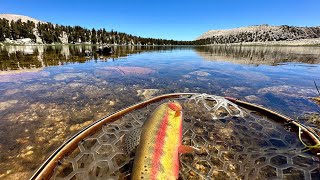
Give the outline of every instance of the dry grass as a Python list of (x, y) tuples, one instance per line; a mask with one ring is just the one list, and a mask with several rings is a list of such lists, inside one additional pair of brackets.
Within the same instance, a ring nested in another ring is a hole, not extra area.
[(314, 125), (316, 125), (316, 127), (320, 127), (320, 114), (316, 113), (312, 113), (312, 114), (307, 115), (306, 119), (307, 121), (308, 122)]

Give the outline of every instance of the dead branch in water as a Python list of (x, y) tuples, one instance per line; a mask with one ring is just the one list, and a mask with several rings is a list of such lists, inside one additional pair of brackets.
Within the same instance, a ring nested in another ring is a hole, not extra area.
[(320, 93), (316, 83), (314, 79), (314, 83), (316, 88), (319, 95), (320, 97)]

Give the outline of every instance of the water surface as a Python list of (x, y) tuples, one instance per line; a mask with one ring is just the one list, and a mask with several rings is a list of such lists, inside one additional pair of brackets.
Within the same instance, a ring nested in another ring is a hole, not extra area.
[(294, 118), (306, 112), (312, 112), (319, 111), (319, 107), (308, 99), (317, 95), (313, 81), (320, 82), (320, 47), (262, 47), (250, 46), (176, 47), (172, 46), (168, 47), (161, 46), (151, 47), (115, 47), (115, 54), (108, 56), (101, 56), (95, 53), (89, 57), (85, 56), (85, 50), (96, 51), (94, 46), (0, 46), (0, 53), (0, 165), (0, 178), (28, 177), (65, 139), (93, 121), (122, 108), (160, 94), (176, 92), (200, 92), (224, 96), (230, 96), (254, 103), (260, 104), (288, 115)]

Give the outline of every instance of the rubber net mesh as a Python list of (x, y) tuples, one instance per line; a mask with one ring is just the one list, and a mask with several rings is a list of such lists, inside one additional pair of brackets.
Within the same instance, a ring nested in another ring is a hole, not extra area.
[[(183, 105), (184, 116), (183, 129), (183, 144), (194, 146), (202, 150), (192, 154), (184, 154), (180, 156), (181, 167), (180, 168), (180, 179), (319, 179), (320, 175), (320, 167), (318, 158), (308, 151), (304, 151), (305, 149), (295, 133), (292, 132), (285, 126), (255, 113), (239, 107), (225, 99), (217, 96), (201, 94), (190, 97), (175, 99)], [(55, 169), (52, 179), (129, 179), (132, 168), (134, 157), (124, 152), (123, 136), (132, 130), (142, 126), (144, 122), (158, 105), (169, 100), (168, 99), (161, 102), (151, 104), (144, 108), (134, 111), (111, 123), (104, 125), (101, 130), (83, 140), (73, 152), (63, 159)]]

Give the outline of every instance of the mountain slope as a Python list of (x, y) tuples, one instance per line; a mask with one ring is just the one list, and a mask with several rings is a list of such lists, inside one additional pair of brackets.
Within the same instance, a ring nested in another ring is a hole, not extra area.
[(46, 22), (33, 18), (28, 16), (13, 14), (0, 14), (0, 19), (3, 18), (8, 20), (10, 21), (14, 20), (12, 21), (16, 21), (20, 19), (21, 19), (22, 22), (27, 22), (28, 20), (34, 22), (36, 25), (38, 22), (42, 23), (46, 23)]
[(253, 26), (243, 27), (225, 30), (211, 30), (203, 34), (196, 39), (198, 40), (202, 40), (206, 39), (207, 43), (205, 44), (219, 44), (230, 43), (251, 42), (256, 42), (279, 41), (288, 41), (301, 39), (318, 38), (320, 37), (320, 26), (316, 27), (303, 27), (289, 26), (285, 25), (281, 26), (257, 25), (259, 26)]
[[(320, 39), (320, 26), (314, 27), (301, 27), (282, 25), (284, 26), (272, 26), (266, 25), (250, 26), (224, 30), (211, 30), (202, 34), (194, 41), (178, 41), (150, 38), (143, 38), (124, 33), (113, 31), (109, 32), (104, 29), (89, 29), (78, 26), (64, 26), (43, 21), (30, 17), (22, 15), (10, 14), (0, 14), (0, 42), (12, 44), (53, 44), (51, 43), (66, 44), (71, 43), (75, 44), (79, 43), (94, 44), (109, 44), (132, 45), (194, 45), (217, 44), (241, 43), (242, 44), (255, 44), (259, 45), (263, 44), (288, 45), (319, 45)], [(21, 22), (17, 21), (21, 18)]]

